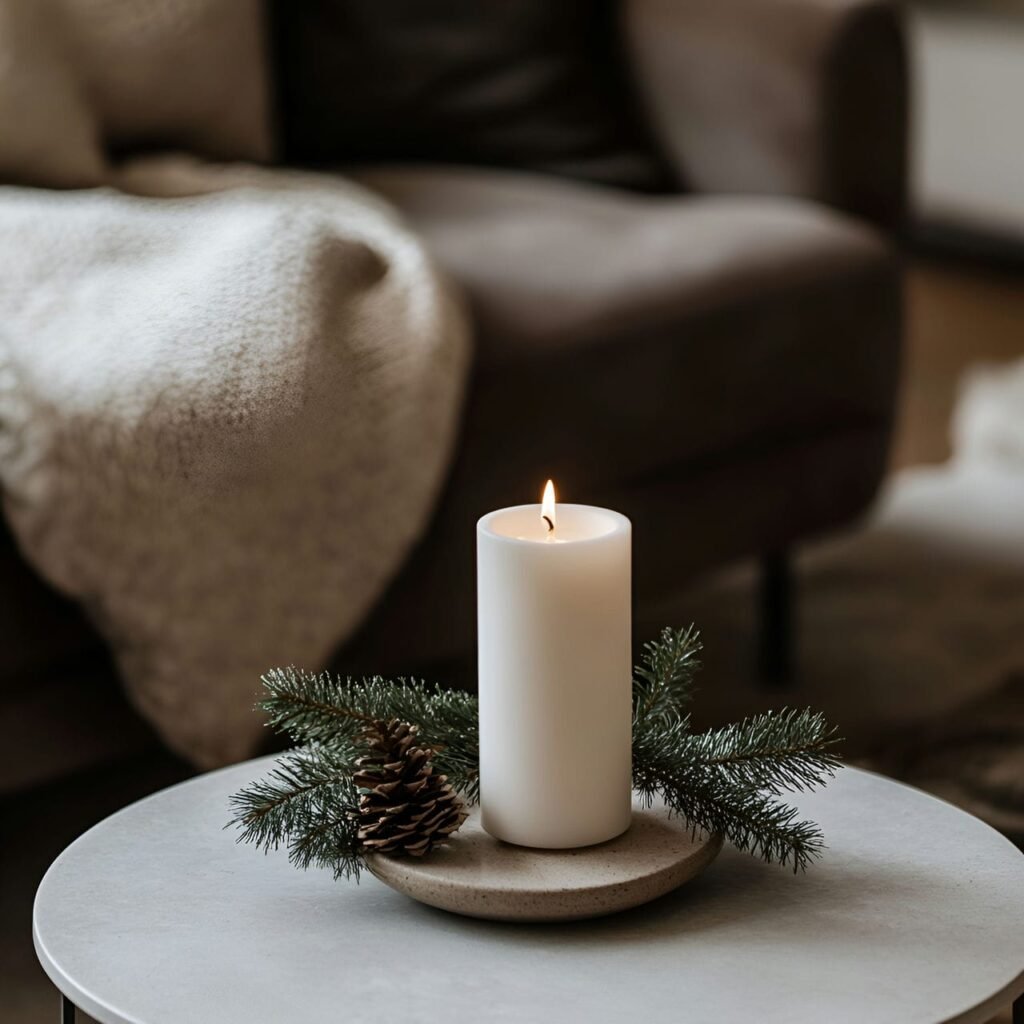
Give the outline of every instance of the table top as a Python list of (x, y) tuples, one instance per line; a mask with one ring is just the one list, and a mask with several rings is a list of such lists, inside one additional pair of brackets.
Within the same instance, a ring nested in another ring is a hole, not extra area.
[(294, 870), (283, 851), (267, 855), (237, 843), (225, 829), (229, 795), (271, 766), (266, 758), (208, 774), (158, 793), (110, 817), (79, 838), (52, 865), (37, 891), (33, 928), (37, 955), (56, 987), (103, 1024), (216, 1021), (220, 1024), (325, 1020), (376, 1023), (396, 1015), (404, 1022), (574, 1021), (714, 1024), (755, 1019), (762, 1024), (983, 1022), (1024, 990), (1024, 855), (986, 824), (926, 794), (870, 773), (845, 768), (826, 790), (799, 798), (800, 809), (823, 827), (829, 847), (823, 860), (801, 877), (727, 848), (700, 878), (656, 902), (609, 918), (555, 925), (508, 925), (463, 918), (417, 904), (365, 874), (360, 883), (334, 882), (328, 872)]

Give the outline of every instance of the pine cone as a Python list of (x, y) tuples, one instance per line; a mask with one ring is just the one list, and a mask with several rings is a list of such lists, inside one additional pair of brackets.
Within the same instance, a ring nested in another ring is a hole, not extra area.
[(356, 761), (358, 770), (352, 778), (360, 790), (358, 839), (369, 852), (421, 856), (445, 842), (462, 824), (466, 817), (460, 797), (444, 776), (433, 772), (433, 751), (416, 744), (417, 727), (396, 719), (375, 721), (363, 736), (370, 753)]

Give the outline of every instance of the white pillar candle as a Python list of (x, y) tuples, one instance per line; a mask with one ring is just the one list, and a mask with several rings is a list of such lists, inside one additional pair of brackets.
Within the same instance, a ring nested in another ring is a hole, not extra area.
[(600, 843), (625, 832), (631, 821), (631, 523), (620, 513), (590, 506), (554, 503), (553, 491), (549, 502), (501, 509), (479, 519), (477, 532), (481, 814), (483, 827), (494, 837), (514, 844), (545, 848), (570, 848)]

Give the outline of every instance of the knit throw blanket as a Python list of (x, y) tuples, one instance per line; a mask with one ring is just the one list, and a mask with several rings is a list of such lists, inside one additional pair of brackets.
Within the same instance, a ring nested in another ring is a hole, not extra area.
[(79, 191), (0, 187), (0, 475), (8, 520), (24, 553), (47, 580), (82, 603), (112, 646), (131, 697), (173, 748), (205, 767), (247, 756), (262, 728), (252, 709), (261, 672), (281, 663), (317, 667), (358, 626), (425, 526), (452, 448), (468, 354), (465, 320), (416, 239), (374, 196), (335, 177), (204, 165), (181, 158), (158, 158), (130, 165), (109, 187)]

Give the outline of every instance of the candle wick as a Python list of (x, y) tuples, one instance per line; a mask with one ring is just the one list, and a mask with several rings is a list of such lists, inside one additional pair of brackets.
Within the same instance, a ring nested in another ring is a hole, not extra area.
[(549, 533), (553, 532), (554, 528), (554, 523), (552, 519), (546, 515), (542, 515), (542, 519), (546, 522), (548, 529)]

